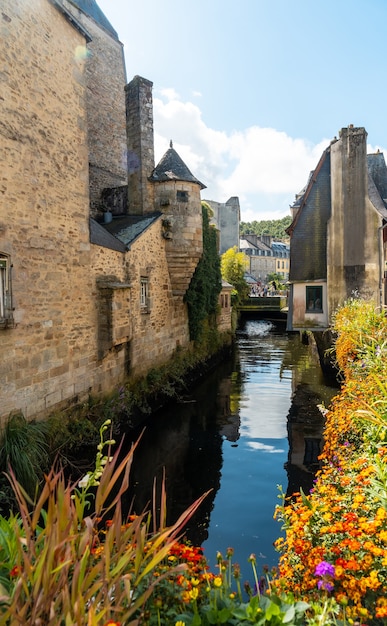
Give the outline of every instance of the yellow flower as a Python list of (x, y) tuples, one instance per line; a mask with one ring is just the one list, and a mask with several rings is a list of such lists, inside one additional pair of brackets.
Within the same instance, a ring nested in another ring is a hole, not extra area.
[(197, 587), (194, 587), (190, 592), (190, 597), (192, 600), (196, 600), (199, 592)]
[(222, 578), (220, 576), (216, 576), (213, 581), (215, 587), (221, 587), (222, 585)]
[(184, 621), (178, 620), (179, 621), (175, 622), (175, 626), (186, 626)]
[(200, 580), (196, 578), (192, 578), (191, 580), (191, 584), (195, 587), (199, 585), (200, 581)]

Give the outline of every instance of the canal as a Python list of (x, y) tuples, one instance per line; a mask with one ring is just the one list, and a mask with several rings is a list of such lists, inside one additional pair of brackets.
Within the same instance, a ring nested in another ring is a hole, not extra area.
[(153, 415), (142, 434), (131, 472), (131, 484), (126, 503), (135, 513), (144, 510), (150, 501), (155, 477), (159, 487), (165, 471), (169, 524), (176, 520), (180, 513), (205, 491), (212, 490), (187, 529), (187, 538), (196, 545), (201, 545), (212, 569), (216, 563), (216, 552), (224, 553), (228, 547), (234, 548), (234, 561), (241, 565), (242, 574), (248, 570), (248, 556), (254, 552), (259, 566), (275, 566), (279, 558), (272, 544), (281, 534), (280, 524), (273, 519), (274, 508), (279, 501), (279, 486), (289, 494), (302, 488), (307, 492), (312, 486), (321, 444), (323, 417), (318, 404), (328, 405), (337, 390), (325, 384), (316, 356), (310, 346), (303, 343), (299, 335), (286, 333), (283, 326), (263, 320), (246, 320), (238, 331), (234, 353), (213, 371), (190, 393), (168, 408)]

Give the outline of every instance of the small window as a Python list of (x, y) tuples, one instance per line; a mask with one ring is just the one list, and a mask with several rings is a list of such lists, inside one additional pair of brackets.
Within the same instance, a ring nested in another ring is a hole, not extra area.
[(308, 312), (311, 311), (322, 313), (322, 286), (307, 286), (306, 289), (306, 309)]
[(9, 256), (4, 254), (0, 253), (0, 328), (4, 328), (12, 325), (13, 319), (12, 297), (11, 282), (11, 265)]
[(148, 309), (149, 305), (149, 283), (147, 278), (141, 278), (140, 287), (140, 305), (141, 309)]
[(176, 194), (177, 201), (180, 202), (188, 202), (188, 191), (184, 191), (178, 190)]

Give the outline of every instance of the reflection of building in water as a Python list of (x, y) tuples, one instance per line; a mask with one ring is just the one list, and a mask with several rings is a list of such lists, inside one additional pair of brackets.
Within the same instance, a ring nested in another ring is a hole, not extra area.
[(240, 436), (240, 419), (239, 410), (232, 412), (231, 402), (232, 386), (232, 382), (230, 378), (223, 378), (219, 384), (217, 398), (217, 421), (219, 429), (219, 434), (231, 442), (236, 442)]
[(299, 384), (293, 395), (292, 402), (288, 415), (288, 428), (289, 450), (288, 461), (286, 465), (288, 477), (288, 483), (287, 496), (302, 489), (307, 493), (312, 487), (315, 474), (319, 466), (319, 456), (322, 446), (322, 435), (324, 423), (324, 418), (318, 407), (321, 399), (311, 388), (308, 384)]
[[(287, 424), (289, 447), (288, 461), (286, 467), (288, 478), (287, 496), (297, 492), (302, 488), (307, 494), (313, 486), (314, 477), (319, 465), (318, 458), (322, 448), (324, 417), (318, 407), (321, 403), (328, 406), (332, 397), (337, 390), (326, 384), (320, 364), (317, 349), (314, 342), (308, 342), (307, 337), (303, 337), (304, 341), (300, 342), (298, 335), (289, 336), (289, 351), (285, 352), (282, 368), (292, 372), (292, 403), (288, 413)], [(308, 355), (307, 360), (301, 356), (306, 350)], [(297, 364), (297, 368), (291, 365)]]

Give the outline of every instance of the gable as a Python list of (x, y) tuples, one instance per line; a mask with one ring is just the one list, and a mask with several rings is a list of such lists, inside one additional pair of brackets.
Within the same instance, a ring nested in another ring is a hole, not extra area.
[(330, 160), (330, 151), (326, 150), (311, 178), (297, 214), (289, 230), (291, 232), (290, 265), (289, 281), (317, 280), (326, 278), (327, 272), (327, 225), (331, 212)]

